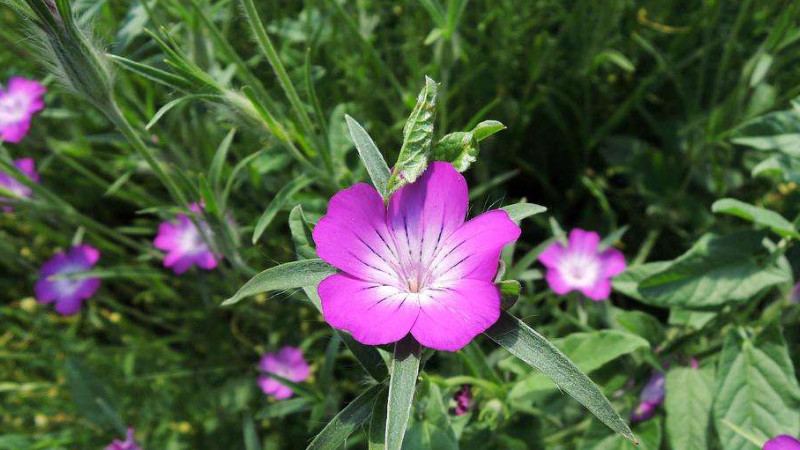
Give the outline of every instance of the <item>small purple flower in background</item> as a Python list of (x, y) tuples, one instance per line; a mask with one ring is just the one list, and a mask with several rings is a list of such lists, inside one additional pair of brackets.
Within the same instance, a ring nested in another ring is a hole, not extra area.
[[(310, 368), (304, 357), (301, 349), (289, 346), (285, 346), (277, 353), (269, 353), (262, 356), (258, 366), (260, 370), (277, 375), (294, 382), (302, 382), (309, 378), (310, 374)], [(263, 374), (258, 376), (258, 384), (264, 393), (280, 400), (289, 398), (293, 395), (293, 391), (290, 387), (283, 384), (278, 380), (271, 377), (267, 374)]]
[(790, 436), (786, 435), (780, 435), (765, 443), (762, 450), (800, 450), (800, 440)]
[(202, 207), (194, 202), (190, 207), (190, 211), (197, 215), (196, 220), (200, 228), (196, 227), (188, 215), (178, 213), (176, 222), (161, 222), (154, 244), (156, 248), (167, 252), (164, 262), (164, 266), (171, 269), (178, 275), (182, 274), (194, 265), (207, 270), (215, 269), (218, 263), (216, 257), (203, 238), (201, 231), (208, 236), (212, 233), (207, 224), (198, 217)]
[(464, 384), (453, 396), (453, 400), (455, 401), (456, 405), (453, 410), (453, 414), (457, 416), (461, 416), (468, 413), (472, 405), (472, 397), (471, 386)]
[(41, 277), (35, 286), (35, 293), (37, 300), (41, 303), (56, 303), (55, 310), (62, 315), (69, 315), (77, 313), (80, 309), (84, 300), (94, 296), (100, 285), (100, 279), (95, 277), (77, 278), (62, 278), (54, 279), (53, 276), (82, 272), (92, 268), (97, 262), (99, 258), (99, 250), (85, 244), (70, 248), (68, 252), (59, 252), (42, 266), (40, 273)]
[(465, 222), (468, 205), (467, 180), (448, 163), (434, 162), (416, 182), (405, 186), (392, 195), (387, 206), (378, 191), (368, 184), (360, 183), (339, 192), (331, 198), (326, 215), (315, 225), (313, 236), (319, 257), (342, 272), (324, 279), (318, 287), (324, 319), (333, 327), (350, 332), (357, 341), (367, 345), (379, 345), (399, 341), (410, 333), (423, 345), (433, 349), (455, 351), (460, 349), (498, 320), (501, 306), (500, 292), (493, 282), (498, 269), (500, 252), (503, 247), (519, 237), (520, 229), (503, 210), (489, 211)]
[(654, 372), (640, 394), (640, 402), (632, 414), (631, 420), (636, 421), (644, 421), (649, 419), (654, 415), (656, 407), (664, 402), (665, 394), (665, 374), (662, 372)]
[(6, 90), (0, 89), (0, 141), (15, 143), (20, 142), (28, 133), (33, 115), (45, 108), (42, 97), (46, 91), (45, 87), (38, 82), (18, 77), (11, 77)]
[(611, 295), (611, 278), (623, 272), (626, 268), (625, 256), (618, 250), (611, 248), (602, 251), (598, 248), (600, 239), (597, 233), (575, 228), (570, 232), (568, 243), (566, 247), (560, 242), (555, 242), (542, 252), (538, 259), (547, 269), (546, 279), (550, 287), (555, 293), (561, 295), (577, 290), (593, 300), (598, 301), (606, 299)]
[(142, 450), (142, 448), (135, 442), (134, 437), (134, 428), (128, 428), (125, 441), (115, 439), (112, 443), (105, 447), (105, 450)]
[[(17, 198), (30, 198), (32, 195), (32, 190), (24, 184), (19, 181), (10, 174), (0, 171), (0, 188), (13, 194)], [(22, 158), (14, 161), (14, 166), (33, 182), (38, 183), (40, 179), (35, 167), (35, 161), (31, 158)], [(15, 199), (2, 196), (0, 196), (0, 202), (13, 202)], [(11, 206), (5, 205), (1, 207), (4, 212), (10, 212), (14, 209)]]
[(798, 282), (791, 290), (789, 299), (791, 303), (800, 303), (800, 282)]

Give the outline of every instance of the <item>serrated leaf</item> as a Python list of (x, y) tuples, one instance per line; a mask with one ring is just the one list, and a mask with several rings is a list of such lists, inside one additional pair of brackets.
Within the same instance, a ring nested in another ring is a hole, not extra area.
[[(592, 332), (574, 333), (562, 339), (553, 340), (553, 344), (560, 350), (584, 373), (590, 373), (617, 358), (643, 348), (649, 348), (649, 342), (636, 335), (617, 330), (603, 330)], [(513, 400), (522, 400), (539, 391), (557, 388), (543, 373), (532, 373), (531, 375), (515, 384), (509, 395)]]
[(749, 204), (732, 198), (727, 198), (718, 200), (711, 206), (712, 212), (733, 215), (762, 226), (768, 227), (777, 234), (783, 237), (789, 236), (794, 237), (800, 236), (791, 222), (776, 212)]
[(420, 362), (421, 345), (410, 335), (395, 344), (394, 353), (390, 373), (385, 432), (385, 450), (400, 450), (402, 445), (409, 419), (415, 391)]
[(611, 429), (629, 439), (634, 440), (633, 433), (600, 390), (584, 373), (557, 348), (538, 333), (518, 319), (505, 312), (501, 312), (501, 316), (496, 323), (485, 332), (487, 336), (529, 365), (537, 369), (550, 379), (563, 391), (583, 405), (593, 414)]
[(299, 176), (287, 184), (277, 192), (275, 196), (272, 200), (259, 219), (255, 227), (251, 243), (255, 244), (274, 218), (290, 197), (313, 182), (312, 178), (305, 176)]
[(641, 296), (640, 300), (646, 303), (662, 307), (698, 308), (719, 306), (729, 302), (733, 303), (745, 301), (768, 287), (791, 281), (791, 274), (769, 261), (769, 254), (762, 243), (763, 234), (755, 232), (745, 232), (722, 236), (710, 234), (702, 236), (689, 251), (675, 260), (663, 270), (645, 278), (639, 283), (636, 291)]
[(309, 450), (332, 450), (340, 448), (350, 434), (363, 425), (370, 417), (375, 400), (385, 388), (383, 385), (379, 384), (370, 388), (361, 394), (336, 415), (314, 439), (307, 448)]
[(335, 268), (319, 259), (310, 259), (282, 264), (266, 270), (258, 274), (242, 286), (234, 296), (224, 301), (220, 306), (228, 306), (237, 303), (244, 298), (254, 295), (271, 291), (287, 290), (306, 287), (315, 287), (327, 277), (337, 272)]
[(387, 187), (390, 177), (390, 171), (388, 166), (374, 142), (363, 127), (349, 115), (345, 115), (345, 119), (353, 142), (357, 150), (362, 163), (365, 167), (369, 175), (374, 186), (385, 199), (388, 195)]
[(686, 450), (708, 450), (708, 428), (713, 398), (713, 374), (708, 370), (700, 370), (687, 367), (678, 367), (668, 371), (666, 377), (665, 391), (666, 429), (669, 442), (672, 448)]
[(717, 431), (724, 448), (728, 450), (757, 450), (756, 446), (730, 428), (724, 425), (723, 421), (727, 421), (740, 428), (765, 440), (783, 434), (794, 436), (800, 435), (800, 390), (789, 353), (778, 324), (772, 324), (754, 338), (744, 337), (734, 329), (729, 330), (726, 336), (718, 367), (714, 413)]
[(432, 142), (436, 107), (438, 96), (438, 83), (426, 76), (424, 86), (417, 98), (417, 102), (404, 127), (403, 134), (403, 143), (394, 170), (389, 179), (387, 189), (390, 193), (407, 183), (412, 183), (427, 169)]

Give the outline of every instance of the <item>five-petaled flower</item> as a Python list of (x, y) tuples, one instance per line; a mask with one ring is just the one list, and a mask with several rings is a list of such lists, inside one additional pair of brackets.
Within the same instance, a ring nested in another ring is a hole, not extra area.
[(30, 128), (31, 119), (35, 113), (44, 109), (43, 95), (46, 91), (45, 87), (36, 81), (18, 77), (11, 77), (6, 90), (0, 89), (0, 141), (15, 143), (20, 142), (27, 134)]
[(206, 222), (200, 218), (201, 206), (193, 202), (189, 208), (199, 226), (195, 226), (190, 217), (185, 214), (177, 214), (177, 222), (164, 222), (160, 224), (154, 243), (155, 247), (167, 252), (164, 262), (164, 266), (171, 269), (178, 275), (182, 274), (194, 265), (207, 270), (215, 269), (218, 263), (217, 258), (204, 239), (203, 234), (207, 237), (211, 236), (211, 231)]
[[(10, 212), (14, 209), (8, 204), (20, 198), (30, 198), (32, 195), (32, 190), (27, 186), (10, 174), (0, 171), (0, 189), (12, 194), (13, 198), (0, 196), (0, 203), (6, 203), (0, 207), (5, 212)], [(31, 158), (22, 158), (14, 161), (14, 166), (30, 180), (35, 183), (39, 183), (39, 176), (35, 168), (35, 161)]]
[(324, 279), (318, 287), (324, 319), (334, 327), (350, 332), (357, 341), (368, 345), (378, 345), (399, 341), (410, 333), (422, 344), (433, 349), (452, 351), (459, 350), (499, 319), (501, 303), (499, 290), (493, 282), (497, 272), (501, 248), (518, 238), (520, 230), (504, 210), (493, 210), (465, 222), (468, 205), (468, 188), (465, 178), (448, 163), (438, 162), (432, 164), (416, 182), (405, 186), (392, 195), (387, 206), (378, 191), (370, 185), (360, 183), (339, 192), (329, 202), (327, 213), (314, 227), (313, 236), (319, 257), (342, 272)]
[(634, 421), (644, 421), (649, 419), (654, 415), (656, 407), (664, 402), (665, 394), (665, 383), (666, 379), (664, 373), (659, 371), (654, 371), (649, 380), (643, 389), (640, 394), (640, 403), (633, 412), (631, 418)]
[(289, 346), (285, 346), (277, 353), (270, 353), (263, 355), (259, 363), (259, 369), (267, 373), (258, 376), (258, 384), (264, 393), (278, 400), (287, 399), (293, 395), (293, 391), (291, 387), (287, 386), (277, 379), (269, 376), (269, 374), (274, 374), (293, 382), (302, 382), (309, 378), (310, 374), (310, 369), (308, 364), (305, 360), (301, 349)]
[(35, 293), (37, 300), (41, 303), (48, 303), (55, 302), (55, 310), (62, 315), (69, 315), (77, 313), (81, 308), (83, 301), (93, 296), (101, 285), (98, 277), (65, 277), (69, 274), (84, 272), (93, 267), (99, 259), (99, 250), (85, 244), (72, 247), (68, 252), (59, 252), (42, 266), (40, 273), (41, 277), (35, 286)]
[(611, 289), (611, 278), (623, 272), (627, 268), (624, 256), (620, 251), (612, 248), (600, 251), (599, 246), (600, 239), (597, 233), (575, 228), (570, 232), (568, 242), (566, 246), (561, 242), (555, 242), (545, 249), (539, 257), (539, 261), (547, 268), (546, 280), (553, 291), (560, 295), (576, 290), (596, 301), (607, 299), (610, 295)]
[(123, 441), (116, 439), (110, 444), (104, 448), (106, 450), (142, 450), (142, 448), (138, 445), (134, 439), (134, 428), (127, 428), (126, 439)]
[(800, 450), (800, 440), (791, 436), (787, 435), (780, 435), (765, 443), (762, 450)]

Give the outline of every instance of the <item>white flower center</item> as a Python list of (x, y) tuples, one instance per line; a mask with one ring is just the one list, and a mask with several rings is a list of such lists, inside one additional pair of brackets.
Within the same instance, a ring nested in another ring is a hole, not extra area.
[(575, 288), (587, 288), (595, 285), (600, 276), (600, 264), (596, 255), (588, 253), (577, 252), (566, 253), (562, 258), (559, 264), (559, 271), (566, 282), (571, 286)]
[(28, 110), (28, 99), (22, 95), (6, 94), (0, 98), (0, 124), (11, 124), (16, 123), (22, 120), (27, 116)]

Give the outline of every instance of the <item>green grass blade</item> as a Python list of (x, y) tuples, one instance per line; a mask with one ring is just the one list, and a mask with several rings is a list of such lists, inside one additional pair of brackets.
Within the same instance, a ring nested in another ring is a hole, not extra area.
[(290, 197), (310, 184), (313, 180), (308, 177), (302, 176), (296, 178), (285, 186), (280, 190), (261, 216), (256, 224), (251, 243), (255, 244), (279, 211)]

